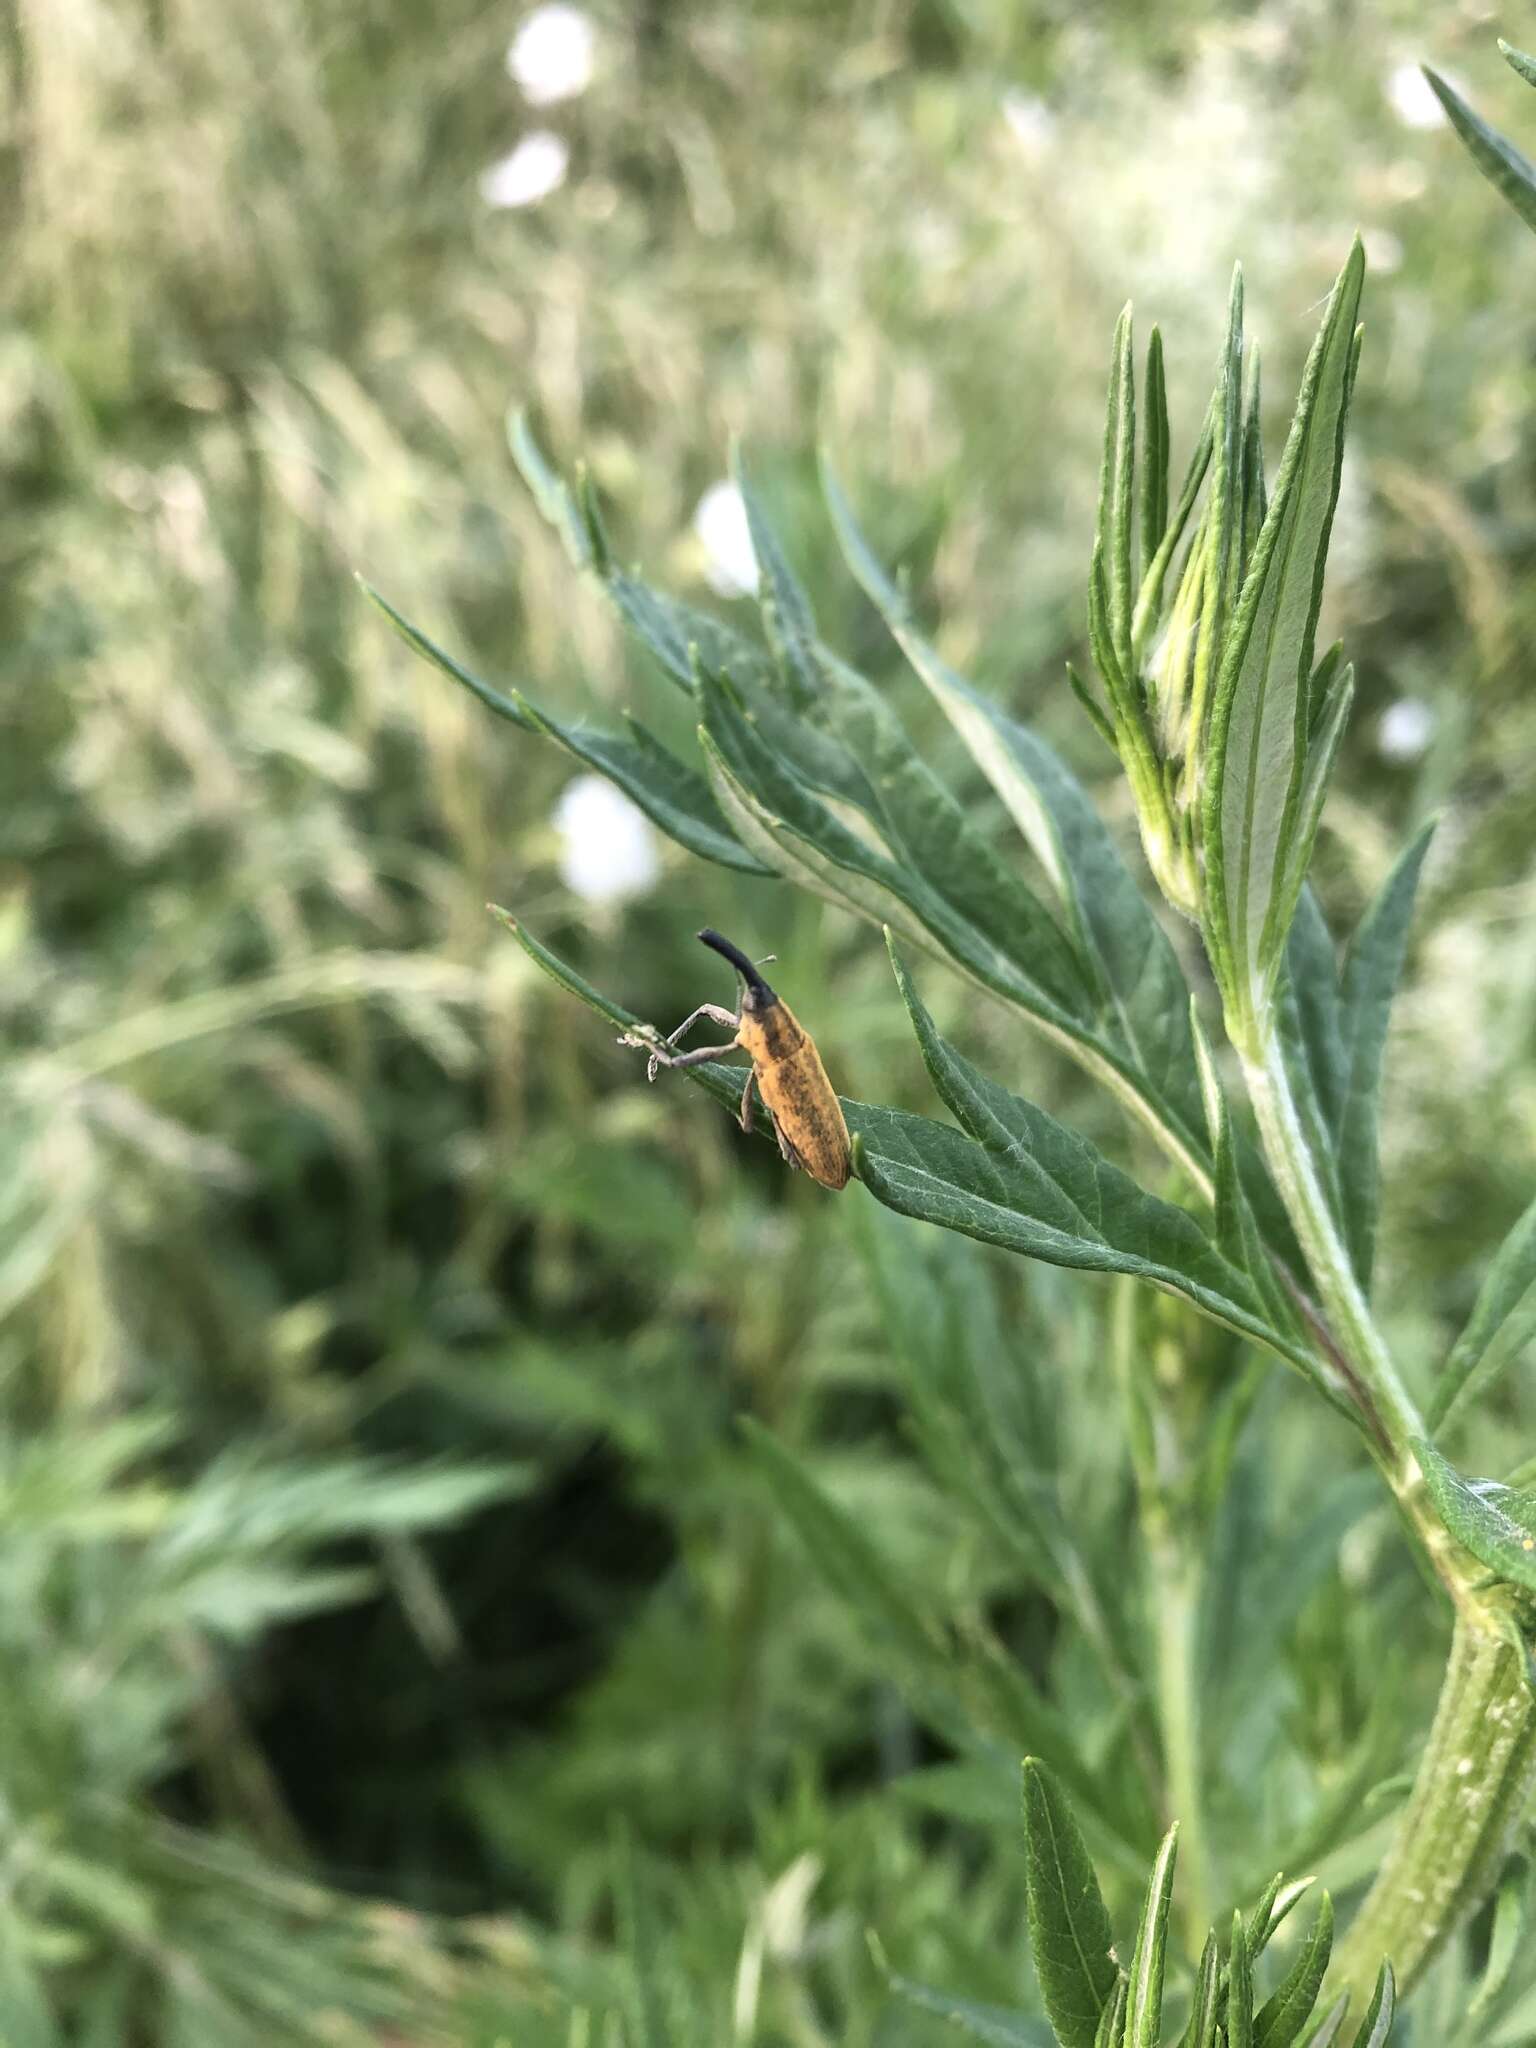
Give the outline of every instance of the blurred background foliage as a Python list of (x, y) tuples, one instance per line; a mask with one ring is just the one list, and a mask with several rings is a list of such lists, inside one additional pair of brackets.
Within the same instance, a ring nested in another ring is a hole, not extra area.
[[(518, 44), (531, 10), (470, 0), (11, 0), (5, 11), (0, 349), (0, 1006), (7, 1060), (0, 1114), (0, 1602), (5, 2014), (9, 2041), (616, 2040), (631, 1991), (614, 1943), (638, 1910), (662, 1927), (679, 1996), (709, 2043), (928, 2043), (941, 2023), (889, 2011), (864, 1930), (906, 1971), (1008, 2004), (1023, 1995), (1013, 1729), (964, 1762), (889, 1684), (746, 1472), (736, 1421), (765, 1421), (859, 1517), (917, 1597), (982, 1619), (1111, 1756), (1114, 1707), (989, 1511), (962, 1508), (910, 1407), (912, 1311), (892, 1306), (859, 1190), (838, 1203), (741, 1146), (724, 1118), (659, 1084), (544, 985), (481, 909), (489, 895), (664, 1027), (720, 988), (691, 941), (705, 920), (766, 952), (847, 1093), (928, 1106), (876, 934), (771, 885), (692, 864), (413, 660), (356, 594), (354, 568), (489, 674), (567, 716), (669, 718), (675, 703), (567, 564), (510, 467), (503, 414), (525, 404), (562, 460), (585, 456), (623, 552), (697, 601), (742, 610), (724, 450), (746, 438), (831, 640), (883, 681), (969, 798), (986, 799), (838, 567), (813, 479), (824, 437), (886, 554), (905, 563), (947, 655), (1059, 743), (1123, 825), (1123, 799), (1061, 682), (1079, 642), (1108, 335), (1125, 296), (1166, 335), (1177, 431), (1191, 435), (1233, 259), (1244, 259), (1277, 438), (1316, 309), (1357, 225), (1369, 250), (1368, 341), (1328, 602), (1362, 685), (1319, 874), (1341, 930), (1426, 810), (1445, 813), (1391, 1069), (1382, 1302), (1420, 1372), (1459, 1321), (1536, 1168), (1528, 647), (1536, 499), (1524, 232), (1460, 156), (1413, 66), (1431, 59), (1517, 136), (1529, 112), (1494, 55), (1495, 9), (1309, 0), (1067, 8), (1042, 0), (597, 0)], [(1261, 1789), (1232, 1819), (1221, 1881), (1236, 1893), (1298, 1850), (1299, 1816), (1390, 1774), (1432, 1699), (1441, 1644), (1400, 1546), (1347, 1512), (1351, 1451), (1308, 1399), (1272, 1377), (1243, 1385), (1244, 1517), (1228, 1541), (1234, 1601), (1266, 1598), (1265, 1557), (1310, 1531), (1301, 1595), (1280, 1604), (1262, 1712), (1234, 1691), (1225, 1728)], [(983, 1353), (1018, 1360), (1022, 1436), (1101, 1566), (1136, 1547), (1101, 1287), (905, 1239)], [(1029, 1094), (1126, 1148), (1075, 1071), (936, 986), (940, 1020)], [(1161, 1335), (1172, 1381), (1241, 1380), (1241, 1361), (1182, 1324)], [(1512, 1388), (1494, 1424), (1529, 1427), (1529, 1397)]]

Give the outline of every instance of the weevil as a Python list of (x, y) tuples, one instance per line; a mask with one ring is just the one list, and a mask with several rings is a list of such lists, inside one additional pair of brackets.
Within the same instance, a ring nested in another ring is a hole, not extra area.
[[(845, 1187), (851, 1174), (851, 1146), (842, 1108), (813, 1042), (785, 1003), (762, 978), (757, 967), (738, 947), (707, 927), (696, 936), (733, 966), (740, 980), (740, 1002), (735, 1013), (715, 1004), (703, 1003), (660, 1046), (632, 1034), (619, 1041), (648, 1049), (647, 1078), (653, 1082), (659, 1069), (698, 1065), (740, 1046), (751, 1059), (741, 1099), (740, 1120), (743, 1131), (752, 1130), (754, 1080), (768, 1112), (784, 1159), (834, 1191)], [(736, 1030), (730, 1044), (674, 1053), (673, 1048), (701, 1017)]]

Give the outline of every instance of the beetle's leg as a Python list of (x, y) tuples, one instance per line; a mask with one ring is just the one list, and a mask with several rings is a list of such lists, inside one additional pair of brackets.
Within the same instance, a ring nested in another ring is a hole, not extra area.
[[(740, 1014), (728, 1011), (717, 1005), (707, 1003), (700, 1006), (664, 1040), (667, 1047), (674, 1046), (701, 1015), (721, 1025), (740, 1026)], [(659, 1066), (676, 1064), (663, 1058), (659, 1052), (652, 1047), (647, 1070), (648, 1081), (654, 1081)], [(639, 1040), (632, 1034), (625, 1034), (618, 1042), (622, 1044), (650, 1046), (650, 1041)]]
[(740, 1122), (743, 1132), (750, 1134), (753, 1127), (753, 1106), (752, 1095), (755, 1072), (750, 1066), (747, 1072), (740, 1104)]
[(796, 1149), (788, 1139), (778, 1119), (773, 1118), (773, 1127), (783, 1159), (793, 1168), (804, 1170), (804, 1163)]
[(698, 1048), (682, 1053), (675, 1054), (656, 1050), (651, 1053), (648, 1068), (649, 1078), (654, 1078), (654, 1069), (661, 1067), (670, 1069), (685, 1068), (718, 1058), (722, 1055), (739, 1049), (736, 1041), (723, 1046)]

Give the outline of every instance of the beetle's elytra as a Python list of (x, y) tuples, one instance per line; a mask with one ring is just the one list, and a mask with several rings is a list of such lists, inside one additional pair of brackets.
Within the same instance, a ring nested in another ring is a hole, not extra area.
[[(741, 1101), (741, 1128), (752, 1127), (752, 1087), (754, 1079), (771, 1119), (784, 1158), (833, 1191), (845, 1187), (851, 1174), (851, 1145), (841, 1106), (814, 1044), (782, 999), (765, 983), (756, 966), (739, 948), (708, 927), (697, 934), (701, 942), (723, 956), (735, 969), (741, 981), (740, 1004), (735, 1013), (713, 1004), (702, 1004), (666, 1039), (666, 1050), (649, 1044), (648, 1078), (653, 1079), (659, 1068), (697, 1065), (739, 1045), (752, 1059)], [(701, 1015), (736, 1030), (730, 1045), (675, 1053), (670, 1050)]]

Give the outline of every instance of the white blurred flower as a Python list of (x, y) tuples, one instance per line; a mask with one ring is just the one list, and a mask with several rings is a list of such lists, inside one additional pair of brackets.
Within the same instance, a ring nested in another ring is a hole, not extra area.
[(1386, 760), (1405, 763), (1416, 760), (1426, 751), (1434, 734), (1436, 719), (1432, 708), (1421, 701), (1404, 698), (1391, 705), (1380, 719), (1377, 736), (1378, 751)]
[(1401, 239), (1389, 230), (1378, 228), (1369, 228), (1363, 231), (1363, 242), (1370, 272), (1374, 275), (1389, 275), (1400, 269), (1404, 258), (1404, 248)]
[(508, 155), (486, 168), (479, 180), (480, 196), (489, 207), (518, 208), (539, 202), (564, 183), (569, 163), (569, 148), (562, 137), (543, 130), (527, 133)]
[(693, 528), (705, 551), (705, 577), (717, 594), (728, 597), (750, 595), (758, 589), (759, 573), (744, 501), (735, 483), (723, 480), (711, 486), (700, 500), (694, 514)]
[(1003, 100), (1004, 118), (1015, 139), (1029, 156), (1039, 154), (1052, 137), (1056, 124), (1055, 116), (1045, 102), (1036, 96), (1016, 90), (1005, 92)]
[(1417, 64), (1406, 62), (1395, 67), (1384, 81), (1385, 95), (1401, 122), (1410, 128), (1429, 129), (1445, 123), (1446, 115), (1430, 84)]
[(554, 821), (561, 842), (560, 873), (572, 892), (594, 907), (615, 904), (646, 892), (658, 879), (660, 867), (652, 826), (637, 806), (603, 777), (585, 773), (573, 779), (562, 792), (555, 806)]
[(530, 103), (542, 107), (583, 93), (591, 82), (594, 67), (595, 33), (592, 21), (583, 9), (554, 0), (538, 7), (522, 22), (507, 51), (506, 68)]

